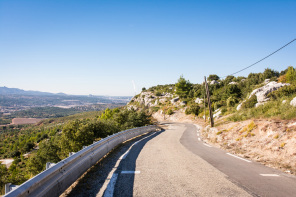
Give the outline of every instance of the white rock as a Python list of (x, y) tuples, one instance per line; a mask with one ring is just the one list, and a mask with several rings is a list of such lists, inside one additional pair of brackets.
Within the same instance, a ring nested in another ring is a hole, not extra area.
[(196, 98), (195, 103), (200, 104), (202, 104), (204, 99), (198, 98)]
[(288, 100), (284, 100), (283, 99), (282, 104), (285, 104), (287, 101)]
[(221, 114), (221, 112), (222, 114), (221, 109), (218, 109), (214, 111), (214, 113), (213, 118), (217, 118), (217, 119), (221, 117), (222, 117)]
[(219, 84), (219, 82), (215, 80), (214, 80), (210, 82), (210, 85)]
[(184, 102), (183, 100), (180, 104), (181, 106), (185, 106), (186, 104), (185, 100)]
[(290, 105), (293, 105), (291, 106), (296, 107), (296, 97), (291, 100)]
[(285, 83), (278, 83), (274, 81), (273, 81), (271, 82), (270, 82), (264, 86), (260, 88), (253, 90), (249, 97), (250, 98), (254, 95), (256, 95), (258, 103), (262, 103), (267, 101), (270, 99), (267, 96), (269, 93), (274, 91), (282, 87), (291, 84)]
[(230, 82), (229, 85), (233, 85), (238, 84), (237, 82)]
[(241, 109), (242, 105), (244, 102), (244, 101), (238, 105), (236, 109), (237, 111)]
[(172, 99), (171, 98), (171, 103), (174, 103), (178, 101), (179, 99), (179, 97), (177, 97)]

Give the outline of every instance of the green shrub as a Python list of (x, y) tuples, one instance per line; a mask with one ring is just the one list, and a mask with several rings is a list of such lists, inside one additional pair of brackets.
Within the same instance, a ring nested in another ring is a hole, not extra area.
[(247, 100), (242, 104), (242, 108), (253, 108), (257, 102), (257, 96), (256, 95), (252, 95), (251, 98), (250, 98)]
[(159, 107), (151, 107), (152, 111), (153, 112), (157, 112), (159, 109)]
[(156, 92), (156, 96), (161, 96), (162, 95), (161, 92)]
[(227, 105), (228, 107), (232, 107), (236, 104), (238, 100), (235, 98), (231, 96), (227, 99)]
[(285, 86), (279, 89), (268, 94), (268, 97), (273, 99), (277, 99), (285, 96), (290, 96), (296, 93), (296, 85), (291, 85), (289, 86)]
[(190, 107), (186, 108), (185, 113), (187, 115), (191, 114), (198, 115), (200, 111), (200, 109), (199, 105), (198, 105), (194, 103), (194, 104), (189, 105), (189, 106)]
[(172, 109), (168, 109), (170, 110), (167, 110), (166, 114), (168, 115), (172, 115), (173, 114), (173, 110)]

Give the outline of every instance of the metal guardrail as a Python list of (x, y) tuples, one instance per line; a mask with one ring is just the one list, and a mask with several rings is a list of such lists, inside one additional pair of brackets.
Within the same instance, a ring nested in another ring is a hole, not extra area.
[(58, 196), (61, 194), (84, 173), (98, 161), (114, 148), (123, 142), (148, 132), (155, 131), (159, 128), (154, 125), (126, 130), (112, 135), (99, 141), (92, 144), (69, 157), (61, 161), (50, 168), (40, 173), (27, 181), (14, 190), (6, 194), (5, 197), (14, 197), (37, 196), (51, 196), (49, 197)]

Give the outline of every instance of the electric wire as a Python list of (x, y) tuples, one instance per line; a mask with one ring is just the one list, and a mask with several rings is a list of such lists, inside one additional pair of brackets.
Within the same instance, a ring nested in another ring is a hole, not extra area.
[(295, 41), (296, 41), (296, 39), (293, 39), (293, 40), (281, 47), (275, 51), (266, 56), (258, 61), (252, 64), (251, 65), (244, 68), (238, 71), (226, 76), (222, 77), (223, 78), (227, 77), (228, 76), (234, 75), (251, 67), (266, 59), (271, 56), (278, 52), (289, 45)]

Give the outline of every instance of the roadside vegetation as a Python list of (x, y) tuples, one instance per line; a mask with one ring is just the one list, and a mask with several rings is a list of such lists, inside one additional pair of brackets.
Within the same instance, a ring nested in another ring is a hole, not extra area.
[[(220, 110), (222, 115), (229, 115), (228, 120), (233, 121), (238, 121), (253, 118), (270, 118), (291, 119), (296, 117), (295, 108), (291, 107), (290, 102), (296, 95), (296, 71), (291, 65), (287, 69), (280, 72), (267, 68), (263, 73), (251, 73), (246, 77), (240, 77), (228, 76), (222, 79), (217, 75), (213, 74), (207, 77), (207, 81), (209, 85), (209, 90), (211, 97), (211, 107), (213, 111)], [(156, 101), (160, 101), (167, 94), (171, 94), (170, 98), (166, 98), (166, 102), (159, 102), (151, 107), (150, 108), (152, 112), (156, 112), (160, 110), (165, 111), (166, 114), (173, 114), (175, 111), (184, 109), (184, 113), (203, 117), (205, 112), (208, 116), (208, 110), (204, 110), (204, 106), (208, 108), (207, 100), (203, 101), (206, 97), (204, 84), (193, 84), (188, 80), (181, 76), (176, 84), (162, 85), (155, 86), (148, 89), (143, 88), (143, 92), (150, 92), (154, 95), (149, 96), (155, 98), (151, 101), (152, 105)], [(264, 105), (254, 106), (257, 102), (257, 97), (254, 95), (249, 98), (252, 91), (265, 85), (271, 81), (291, 84), (270, 93), (268, 96), (269, 101), (264, 103)], [(130, 104), (139, 108), (148, 108), (144, 104), (133, 102), (134, 98)], [(174, 103), (171, 99), (177, 97), (179, 98), (180, 103)], [(238, 104), (241, 104), (241, 108), (237, 110)], [(139, 93), (135, 98), (140, 97)], [(168, 109), (171, 112), (167, 113)]]
[(96, 141), (123, 130), (147, 125), (152, 123), (150, 116), (144, 111), (129, 110), (122, 108), (109, 109), (108, 108), (101, 112), (88, 112), (60, 118), (46, 119), (37, 125), (19, 126), (11, 126), (3, 128), (0, 132), (0, 159), (13, 158), (14, 160), (8, 169), (4, 165), (0, 165), (0, 189), (2, 195), (4, 192), (4, 183), (12, 183), (18, 185), (44, 170), (47, 162), (57, 163), (68, 156), (70, 152), (76, 152), (82, 149), (83, 146), (89, 145)]

